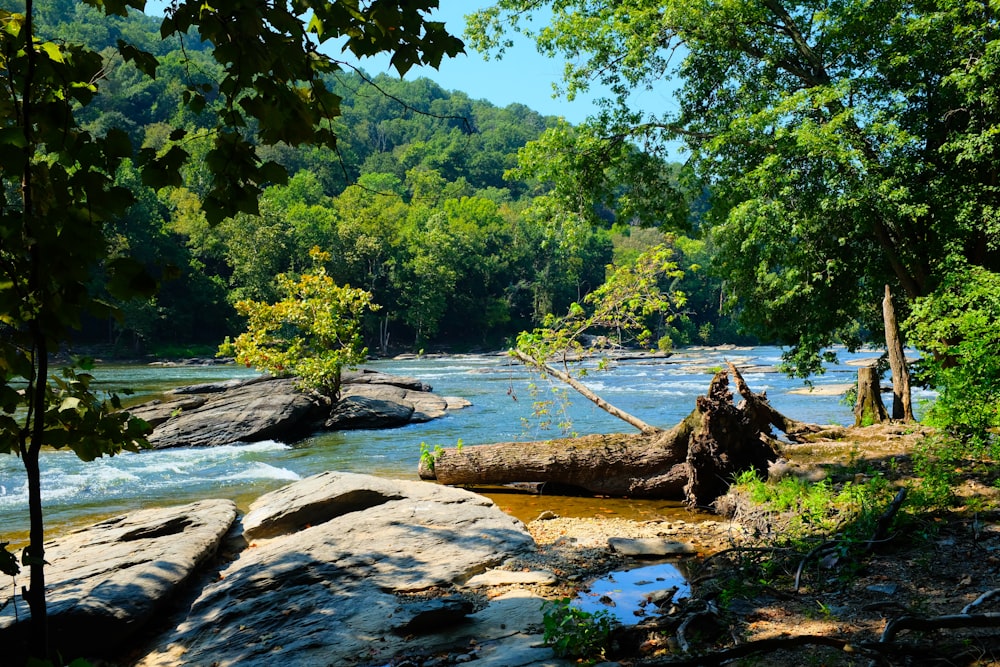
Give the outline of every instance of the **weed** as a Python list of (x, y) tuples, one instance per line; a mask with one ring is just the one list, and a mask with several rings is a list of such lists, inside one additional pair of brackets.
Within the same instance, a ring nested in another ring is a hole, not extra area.
[(443, 447), (440, 445), (434, 445), (433, 449), (424, 442), (420, 442), (420, 460), (429, 470), (433, 471), (435, 467), (436, 461), (440, 458), (444, 451)]
[(551, 647), (558, 657), (580, 658), (580, 664), (591, 664), (604, 657), (609, 645), (613, 621), (610, 615), (604, 611), (591, 613), (573, 606), (569, 597), (543, 602), (543, 638), (546, 644)]

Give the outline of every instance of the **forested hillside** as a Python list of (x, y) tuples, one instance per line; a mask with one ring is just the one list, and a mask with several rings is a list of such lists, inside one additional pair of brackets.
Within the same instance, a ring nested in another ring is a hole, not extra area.
[[(313, 147), (261, 148), (261, 156), (288, 168), (290, 182), (265, 189), (258, 216), (241, 214), (210, 227), (201, 206), (210, 183), (205, 159), (197, 159), (184, 171), (183, 184), (154, 188), (144, 184), (136, 167), (127, 161), (115, 179), (138, 198), (126, 217), (109, 222), (114, 255), (138, 257), (161, 282), (157, 295), (147, 301), (120, 304), (125, 318), (88, 322), (78, 342), (112, 345), (123, 354), (144, 353), (176, 346), (214, 344), (243, 327), (232, 305), (240, 299), (273, 300), (276, 274), (307, 268), (309, 248), (317, 245), (333, 255), (327, 270), (338, 282), (368, 289), (381, 308), (364, 327), (372, 350), (438, 347), (497, 347), (550, 312), (560, 312), (601, 283), (616, 252), (623, 258), (663, 239), (659, 232), (634, 228), (613, 209), (570, 211), (546, 182), (503, 177), (517, 165), (519, 149), (562, 121), (517, 104), (502, 109), (423, 79), (403, 80), (387, 75), (372, 76), (348, 69), (330, 75), (329, 85), (341, 98), (336, 151)], [(184, 82), (220, 80), (220, 71), (197, 38), (161, 42), (156, 21), (145, 16), (106, 17), (96, 9), (70, 0), (57, 0), (38, 12), (42, 31), (48, 37), (81, 41), (105, 55), (105, 79), (98, 82), (99, 97), (79, 114), (84, 128), (99, 136), (110, 127), (126, 128), (134, 145), (165, 155), (172, 145), (171, 128), (187, 128), (182, 148), (196, 156), (207, 154), (211, 143), (208, 121), (183, 104)], [(680, 285), (688, 295), (688, 313), (662, 332), (676, 342), (719, 341), (733, 335), (731, 324), (720, 325), (718, 283), (696, 266)], [(161, 63), (155, 79), (141, 75), (133, 62), (125, 62), (114, 46), (123, 35), (155, 55)], [(707, 265), (705, 244), (682, 239), (677, 245), (681, 266)], [(673, 168), (661, 163), (663, 178), (672, 178)]]

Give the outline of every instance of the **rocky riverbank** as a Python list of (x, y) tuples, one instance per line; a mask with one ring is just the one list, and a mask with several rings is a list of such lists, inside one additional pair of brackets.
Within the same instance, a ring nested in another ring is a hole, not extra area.
[[(460, 489), (345, 473), (322, 473), (262, 496), (242, 518), (229, 501), (206, 501), (164, 510), (145, 510), (105, 521), (56, 540), (47, 545), (53, 636), (62, 655), (113, 659), (113, 664), (160, 665), (293, 665), (386, 665), (405, 657), (413, 664), (453, 664), (428, 662), (434, 655), (465, 656), (459, 661), (483, 666), (563, 665), (541, 641), (542, 601), (571, 595), (593, 577), (633, 561), (612, 546), (617, 538), (702, 553), (726, 541), (729, 528), (722, 523), (636, 522), (613, 519), (568, 519), (546, 515), (526, 525), (500, 511), (489, 499)], [(0, 639), (5, 647), (16, 647), (24, 635), (27, 613), (8, 587), (0, 595)]]

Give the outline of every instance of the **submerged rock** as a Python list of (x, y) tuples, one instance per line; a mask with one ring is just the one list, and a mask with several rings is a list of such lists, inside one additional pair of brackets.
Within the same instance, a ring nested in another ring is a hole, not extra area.
[[(74, 532), (46, 544), (46, 574), (50, 640), (54, 649), (64, 657), (107, 653), (130, 639), (163, 609), (174, 594), (192, 577), (199, 565), (214, 554), (236, 517), (236, 506), (229, 500), (206, 500), (173, 508), (142, 510), (113, 518)], [(30, 614), (20, 596), (15, 602), (5, 595), (12, 589), (6, 586), (0, 593), (0, 646), (4, 647), (5, 659), (17, 654), (16, 648), (26, 635)]]

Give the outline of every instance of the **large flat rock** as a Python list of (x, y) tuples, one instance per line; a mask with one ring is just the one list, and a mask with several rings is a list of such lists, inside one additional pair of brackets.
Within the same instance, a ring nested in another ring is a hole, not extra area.
[(370, 664), (415, 650), (413, 635), (421, 636), (420, 649), (430, 652), (461, 642), (451, 631), (466, 624), (469, 609), (454, 596), (471, 577), (512, 556), (534, 548), (533, 540), (519, 521), (503, 513), (490, 500), (466, 491), (421, 482), (389, 480), (348, 473), (323, 473), (266, 495), (253, 505), (243, 525), (251, 544), (195, 601), (186, 619), (139, 663), (143, 665), (317, 665)]
[[(142, 510), (113, 518), (74, 532), (46, 544), (46, 576), (50, 635), (53, 646), (64, 657), (108, 652), (143, 628), (193, 575), (200, 564), (215, 553), (220, 542), (235, 520), (237, 507), (229, 500), (207, 500), (172, 508)], [(29, 615), (25, 603), (18, 597), (16, 604), (19, 620), (15, 620), (15, 604), (6, 604), (12, 587), (4, 587), (0, 592), (0, 644), (9, 658), (7, 647), (17, 647), (26, 634)]]

